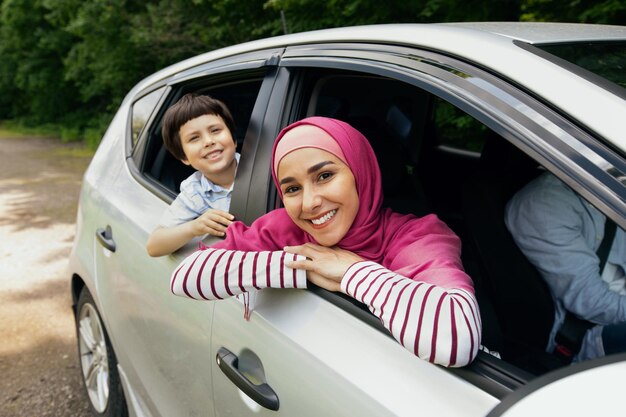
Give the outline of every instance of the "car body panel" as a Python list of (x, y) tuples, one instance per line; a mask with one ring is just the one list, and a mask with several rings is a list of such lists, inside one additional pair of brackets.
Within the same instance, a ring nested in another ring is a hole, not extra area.
[[(299, 72), (310, 67), (375, 74), (398, 79), (454, 102), (551, 170), (621, 224), (626, 224), (623, 171), (626, 140), (623, 136), (626, 101), (591, 82), (514, 44), (513, 40), (534, 43), (585, 40), (626, 39), (626, 28), (560, 25), (475, 24), (388, 25), (333, 29), (261, 40), (210, 52), (168, 67), (138, 83), (125, 98), (84, 177), (77, 223), (78, 227), (70, 262), (74, 293), (83, 284), (92, 293), (116, 353), (132, 416), (313, 415), (414, 415), (419, 412), (444, 416), (484, 416), (500, 402), (494, 392), (507, 392), (523, 383), (523, 372), (470, 367), (456, 373), (415, 358), (383, 330), (312, 290), (266, 290), (250, 294), (251, 320), (243, 319), (242, 297), (213, 302), (191, 300), (171, 295), (168, 278), (179, 262), (197, 248), (198, 238), (171, 256), (150, 259), (145, 248), (146, 241), (172, 197), (139, 170), (140, 160), (130, 147), (130, 113), (134, 100), (165, 85), (166, 96), (181, 86), (230, 72), (268, 67), (249, 125), (230, 209), (247, 224), (278, 204), (269, 173), (271, 146), (279, 130), (295, 118)], [(219, 349), (226, 348), (239, 358), (240, 369), (276, 390), (281, 404), (277, 412), (260, 407), (230, 381), (215, 360)], [(101, 245), (95, 235), (109, 226), (117, 249), (113, 252)], [(217, 240), (210, 238), (203, 242), (209, 245)], [(141, 141), (135, 153), (143, 152)]]
[(231, 299), (216, 303), (212, 344), (214, 353), (222, 346), (239, 356), (248, 349), (261, 359), (267, 383), (278, 393), (280, 408), (277, 413), (248, 406), (249, 402), (242, 399), (239, 390), (227, 380), (214, 362), (213, 369), (215, 406), (220, 411), (216, 415), (253, 415), (318, 416), (329, 412), (337, 416), (369, 415), (384, 416), (414, 415), (416, 411), (439, 416), (483, 416), (497, 404), (498, 400), (465, 381), (451, 375), (446, 370), (418, 360), (389, 336), (373, 330), (368, 324), (354, 320), (354, 317), (311, 292), (302, 290), (264, 290), (251, 295), (253, 312), (249, 321), (243, 320), (243, 306), (237, 299)]
[(533, 22), (463, 22), (461, 23), (445, 23), (440, 25), (445, 26), (453, 26), (462, 28), (487, 32), (534, 44), (549, 43), (575, 42), (592, 41), (606, 41), (623, 40), (626, 35), (626, 28), (622, 26), (593, 24), (565, 23)]
[[(211, 390), (210, 367), (208, 362), (196, 360), (203, 357), (208, 346), (211, 327), (212, 303), (189, 304), (180, 299), (172, 299), (167, 283), (171, 269), (175, 266), (176, 260), (170, 256), (151, 260), (145, 249), (145, 242), (151, 229), (145, 225), (158, 220), (146, 213), (153, 213), (152, 208), (163, 204), (161, 200), (137, 185), (126, 168), (114, 184), (115, 190), (101, 210), (107, 213), (106, 222), (112, 229), (117, 248), (114, 254), (107, 253), (106, 248), (96, 252), (96, 263), (101, 276), (107, 276), (106, 282), (99, 285), (98, 292), (101, 302), (107, 305), (110, 333), (115, 334), (114, 346), (124, 354), (118, 354), (118, 360), (131, 382), (130, 386), (141, 398), (151, 398), (153, 403), (148, 403), (150, 413), (155, 416), (175, 415), (182, 412), (190, 416), (211, 408), (211, 403), (205, 392)], [(195, 384), (190, 385), (180, 377), (196, 373)], [(132, 346), (132, 349), (119, 349), (119, 345)], [(129, 201), (133, 201), (132, 210), (127, 210)], [(181, 321), (179, 317), (187, 318)]]

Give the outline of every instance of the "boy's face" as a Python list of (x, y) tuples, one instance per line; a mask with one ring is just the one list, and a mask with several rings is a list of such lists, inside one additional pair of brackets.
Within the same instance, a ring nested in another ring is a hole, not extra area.
[(224, 176), (230, 174), (234, 175), (236, 165), (235, 158), (236, 147), (230, 131), (220, 116), (208, 114), (190, 120), (180, 127), (179, 134), (183, 151), (186, 157), (184, 163), (203, 173), (208, 179), (220, 185), (224, 184)]

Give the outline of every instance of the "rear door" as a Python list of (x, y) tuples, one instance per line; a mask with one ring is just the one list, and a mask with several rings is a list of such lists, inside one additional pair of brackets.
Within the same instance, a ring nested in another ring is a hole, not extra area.
[[(255, 113), (263, 114), (273, 79), (265, 62), (274, 52), (269, 51), (242, 57), (232, 58), (193, 68), (139, 94), (133, 103), (127, 133), (128, 158), (101, 207), (99, 227), (107, 231), (115, 246), (115, 251), (102, 247), (97, 252), (98, 295), (109, 326), (111, 338), (129, 388), (129, 404), (140, 415), (165, 416), (210, 416), (214, 414), (211, 372), (212, 357), (210, 344), (214, 304), (196, 302), (171, 295), (169, 287), (169, 276), (182, 257), (197, 248), (198, 240), (192, 242), (173, 255), (156, 258), (148, 257), (145, 247), (148, 235), (157, 226), (160, 216), (176, 194), (180, 181), (190, 173), (182, 163), (172, 158), (163, 148), (160, 133), (160, 120), (164, 111), (184, 93), (192, 91), (202, 94), (209, 94), (226, 102), (234, 114), (237, 129), (236, 136), (240, 150), (248, 136), (255, 136), (258, 123), (254, 121)], [(140, 107), (143, 99), (157, 90), (161, 92), (153, 111), (143, 112)], [(149, 116), (147, 125), (133, 136), (133, 119), (145, 113)], [(235, 193), (245, 193), (247, 187), (238, 177), (235, 182)], [(244, 208), (232, 205), (233, 214)]]

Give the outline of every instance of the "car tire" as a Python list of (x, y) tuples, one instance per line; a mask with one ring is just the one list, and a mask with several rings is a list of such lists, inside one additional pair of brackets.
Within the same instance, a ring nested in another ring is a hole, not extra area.
[(100, 417), (128, 417), (128, 411), (117, 367), (117, 360), (102, 320), (92, 296), (87, 288), (83, 288), (78, 299), (75, 319), (79, 358), (82, 379), (89, 402), (92, 415)]

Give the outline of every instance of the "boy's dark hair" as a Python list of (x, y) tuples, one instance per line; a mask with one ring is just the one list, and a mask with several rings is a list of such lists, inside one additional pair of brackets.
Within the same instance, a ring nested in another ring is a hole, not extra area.
[(169, 152), (181, 161), (186, 159), (182, 146), (179, 133), (180, 127), (192, 119), (208, 114), (219, 116), (223, 119), (232, 136), (234, 142), (235, 124), (233, 118), (227, 106), (221, 101), (213, 98), (207, 95), (199, 95), (195, 93), (188, 93), (183, 96), (172, 106), (165, 112), (162, 123), (162, 135), (164, 143)]

